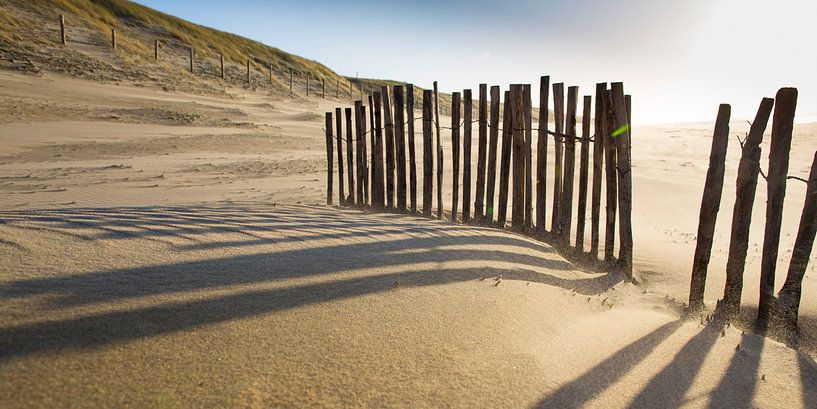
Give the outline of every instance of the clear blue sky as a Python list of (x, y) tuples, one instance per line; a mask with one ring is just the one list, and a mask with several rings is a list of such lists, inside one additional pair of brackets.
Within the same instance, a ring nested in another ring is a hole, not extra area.
[(674, 0), (566, 1), (538, 0), (487, 1), (365, 0), (354, 2), (315, 0), (275, 1), (247, 0), (138, 0), (137, 2), (196, 23), (245, 36), (322, 63), (344, 75), (402, 80), (427, 87), (436, 79), (444, 92), (476, 87), (481, 82), (504, 85), (521, 82), (536, 83), (542, 73), (570, 85), (578, 85), (582, 94), (591, 93), (597, 81), (624, 81), (626, 92), (633, 94), (634, 123), (712, 121), (721, 102), (732, 103), (734, 118), (752, 118), (762, 96), (772, 96), (781, 85), (799, 87), (798, 121), (817, 120), (817, 0)]

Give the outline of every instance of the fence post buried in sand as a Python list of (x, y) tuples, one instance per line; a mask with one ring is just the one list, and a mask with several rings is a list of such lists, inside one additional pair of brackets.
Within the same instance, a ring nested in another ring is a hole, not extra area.
[(406, 147), (404, 126), (405, 122), (404, 118), (405, 108), (404, 87), (396, 84), (393, 88), (394, 92), (394, 116), (395, 157), (397, 181), (396, 183), (397, 207), (397, 212), (405, 212), (407, 207), (406, 188)]
[(361, 130), (361, 138), (359, 142), (361, 144), (362, 162), (362, 174), (363, 196), (360, 205), (369, 205), (369, 173), (367, 141), (366, 134), (367, 134), (366, 107), (361, 100), (361, 112), (360, 116)]
[[(700, 211), (699, 221), (690, 287), (689, 307), (693, 312), (703, 308), (703, 301), (708, 265), (710, 260), (714, 231), (722, 194), (725, 162), (729, 133), (729, 122), (732, 108), (727, 104), (720, 104), (714, 131), (709, 163)], [(733, 303), (725, 299), (725, 304)], [(731, 307), (726, 307), (727, 314)]]
[(353, 167), (354, 169), (353, 140), (354, 138), (352, 134), (352, 108), (345, 108), (346, 126), (346, 141), (347, 167), (346, 165), (348, 186), (349, 191), (345, 202), (347, 206), (354, 204), (354, 194), (355, 188)]
[(533, 168), (532, 157), (533, 153), (532, 138), (532, 107), (531, 84), (523, 84), (523, 103), (524, 127), (525, 159), (525, 187), (524, 210), (524, 230), (529, 232), (532, 228), (533, 210)]
[(410, 213), (416, 213), (417, 209), (417, 185), (416, 162), (415, 142), (414, 121), (414, 89), (412, 84), (406, 84), (406, 109), (407, 137), (409, 160), (409, 189)]
[(375, 134), (375, 142), (373, 145), (375, 159), (373, 163), (374, 170), (372, 184), (373, 189), (372, 200), (376, 209), (381, 211), (385, 209), (385, 191), (383, 146), (382, 107), (381, 93), (377, 92), (373, 92), (375, 126), (374, 124)]
[(332, 113), (328, 111), (325, 115), (326, 143), (327, 163), (327, 205), (332, 205), (333, 187), (333, 140), (332, 129), (333, 125), (332, 120)]
[(600, 233), (600, 216), (601, 194), (603, 171), (604, 139), (602, 132), (602, 124), (604, 120), (605, 113), (603, 111), (603, 95), (606, 88), (606, 83), (597, 83), (595, 91), (594, 128), (595, 137), (593, 143), (593, 171), (591, 205), (591, 232), (590, 253), (593, 260), (598, 260)]
[(345, 200), (344, 189), (344, 166), (342, 148), (343, 145), (342, 140), (342, 112), (341, 108), (335, 108), (335, 117), (337, 148), (338, 179), (339, 205), (343, 205)]
[(468, 223), (470, 219), (471, 191), (471, 156), (472, 134), (472, 109), (473, 111), (472, 92), (469, 88), (463, 91), (464, 112), (463, 125), (463, 180), (462, 189), (463, 193), (462, 200), (462, 223)]
[(460, 162), (459, 158), (460, 152), (460, 116), (461, 94), (458, 92), (452, 92), (452, 99), (451, 124), (452, 158), (452, 197), (451, 222), (457, 222), (457, 215), (459, 194), (459, 168)]
[(544, 237), (546, 229), (546, 201), (547, 159), (548, 123), (548, 104), (550, 84), (550, 80), (549, 76), (542, 76), (540, 79), (540, 89), (537, 150), (536, 194), (537, 198), (536, 203), (536, 234), (539, 238)]
[(573, 202), (573, 190), (575, 167), (575, 139), (577, 132), (577, 126), (576, 116), (578, 100), (578, 87), (574, 86), (568, 87), (567, 110), (564, 143), (563, 178), (562, 182), (561, 197), (559, 232), (559, 240), (565, 244), (569, 243), (571, 234)]
[(309, 97), (309, 84), (310, 74), (308, 71), (305, 76), (306, 86), (305, 84), (306, 96)]
[(489, 224), (493, 222), (495, 212), (494, 210), (496, 205), (495, 200), (496, 175), (497, 163), (497, 155), (499, 134), (500, 86), (491, 86), (490, 91), (490, 117), (487, 166), (486, 171), (486, 184), (485, 215), (484, 220)]
[(444, 163), (442, 151), (442, 145), (440, 131), (439, 106), (439, 98), (437, 81), (433, 81), (434, 105), (434, 114), (435, 118), (434, 120), (436, 131), (437, 166), (437, 202), (438, 206), (437, 211), (437, 218), (442, 221), (444, 209), (442, 189), (443, 189), (443, 173)]
[(591, 96), (584, 96), (583, 100), (582, 123), (582, 134), (580, 150), (579, 190), (578, 195), (577, 223), (575, 247), (579, 254), (584, 254), (584, 236), (586, 220), (588, 174), (589, 158), (589, 147), (590, 129), (592, 98)]
[(422, 109), (423, 126), (422, 130), (423, 134), (423, 207), (423, 215), (430, 216), (432, 211), (433, 183), (433, 146), (432, 125), (433, 121), (432, 116), (432, 90), (423, 90)]
[(381, 86), (381, 93), (385, 130), (385, 153), (386, 171), (385, 175), (386, 185), (386, 201), (388, 209), (393, 209), (395, 206), (394, 198), (395, 182), (395, 161), (394, 130), (389, 88), (388, 86)]
[(363, 183), (364, 167), (363, 163), (365, 159), (363, 156), (363, 150), (362, 146), (364, 142), (362, 132), (363, 132), (362, 115), (362, 101), (358, 100), (354, 103), (355, 126), (355, 150), (356, 188), (355, 193), (356, 200), (355, 202), (357, 206), (363, 206)]
[(611, 135), (611, 112), (609, 90), (605, 90), (603, 98), (603, 109), (602, 134), (604, 137), (604, 150), (606, 166), (605, 168), (606, 190), (606, 203), (605, 214), (606, 218), (605, 233), (605, 243), (604, 260), (611, 263), (614, 259), (615, 232), (617, 208), (617, 186), (616, 163), (616, 145)]
[(485, 193), (485, 180), (487, 148), (487, 84), (479, 84), (478, 130), (477, 172), (474, 209), (474, 217), (477, 222), (481, 222), (485, 215), (484, 203)]
[(611, 97), (614, 129), (616, 130), (611, 136), (615, 138), (617, 157), (618, 190), (619, 210), (619, 234), (620, 238), (619, 261), (621, 270), (627, 278), (632, 279), (633, 275), (632, 257), (633, 245), (631, 216), (632, 212), (632, 181), (630, 152), (631, 148), (629, 114), (622, 82), (611, 83)]
[(525, 223), (525, 207), (526, 171), (526, 142), (524, 136), (525, 129), (524, 96), (524, 85), (520, 84), (515, 84), (510, 86), (510, 100), (506, 100), (506, 104), (510, 105), (510, 124), (509, 128), (511, 144), (513, 173), (512, 190), (513, 195), (512, 200), (512, 221), (511, 225), (514, 230), (524, 231)]
[(375, 192), (376, 174), (375, 170), (376, 156), (376, 141), (375, 130), (374, 107), (373, 96), (369, 94), (368, 98), (370, 131), (369, 132), (370, 150), (369, 154), (370, 162), (367, 169), (367, 178), (366, 182), (367, 190), (367, 196), (370, 206), (374, 206), (375, 202)]
[(560, 210), (562, 202), (562, 186), (563, 146), (562, 134), (564, 133), (564, 83), (553, 83), (554, 112), (555, 124), (554, 147), (555, 164), (551, 222), (551, 232), (555, 239), (561, 234), (560, 224), (561, 222), (561, 215)]
[(510, 166), (512, 139), (511, 100), (509, 91), (505, 91), (504, 94), (502, 136), (500, 166), (499, 193), (499, 197), (497, 217), (497, 227), (504, 228), (507, 220), (507, 213)]

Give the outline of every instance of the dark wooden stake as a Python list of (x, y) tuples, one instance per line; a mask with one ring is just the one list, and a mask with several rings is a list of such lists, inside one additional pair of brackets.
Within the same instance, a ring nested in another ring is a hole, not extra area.
[(396, 165), (397, 183), (396, 182), (397, 194), (397, 210), (400, 212), (406, 212), (407, 207), (406, 188), (406, 155), (405, 122), (404, 118), (405, 108), (405, 97), (403, 85), (396, 85), (393, 87), (394, 93), (394, 117)]
[(452, 154), (452, 199), (451, 222), (457, 222), (457, 217), (459, 193), (459, 176), (460, 154), (460, 117), (461, 95), (459, 92), (453, 92), (452, 97), (451, 126)]
[(325, 99), (325, 81), (323, 78), (321, 81), (322, 97), (322, 99)]
[(308, 73), (306, 73), (305, 78), (305, 83), (306, 97), (309, 97), (309, 84), (310, 74)]
[(222, 54), (220, 57), (220, 75), (223, 80), (225, 77), (224, 62), (224, 58)]
[(331, 112), (327, 112), (325, 116), (326, 140), (327, 164), (327, 205), (332, 205), (333, 187), (333, 172), (334, 174), (333, 165), (333, 140), (332, 129), (333, 125)]
[(532, 107), (531, 84), (523, 84), (523, 107), (524, 143), (525, 149), (524, 153), (525, 163), (524, 216), (524, 229), (531, 232), (533, 225), (533, 168), (532, 157), (533, 153), (532, 136)]
[(598, 259), (600, 234), (600, 216), (601, 192), (603, 172), (604, 138), (602, 134), (603, 123), (605, 116), (603, 101), (605, 91), (607, 87), (606, 83), (597, 83), (595, 91), (594, 130), (595, 135), (593, 143), (593, 167), (591, 205), (591, 231), (590, 254), (593, 259)]
[(344, 181), (344, 166), (342, 148), (343, 144), (342, 131), (342, 112), (341, 108), (335, 108), (335, 117), (337, 145), (338, 180), (339, 205), (343, 205), (345, 200)]
[(572, 223), (574, 173), (575, 169), (575, 140), (577, 133), (577, 121), (576, 117), (578, 100), (578, 87), (571, 85), (568, 90), (566, 126), (565, 130), (564, 145), (563, 179), (562, 183), (560, 212), (561, 216), (559, 227), (559, 239), (565, 244), (569, 243)]
[(620, 243), (619, 260), (620, 268), (626, 277), (631, 279), (633, 275), (633, 265), (632, 261), (633, 251), (632, 224), (632, 180), (630, 155), (631, 147), (629, 115), (623, 89), (623, 84), (619, 82), (611, 83), (611, 97), (614, 129), (618, 135), (614, 137), (616, 145), (618, 182), (619, 220), (619, 229)]
[(414, 90), (412, 84), (406, 84), (406, 115), (408, 148), (409, 158), (409, 167), (410, 213), (416, 213), (417, 209), (417, 182), (416, 159), (415, 133), (414, 128)]
[(487, 127), (487, 84), (479, 84), (478, 131), (478, 145), (476, 186), (475, 196), (474, 217), (480, 223), (485, 217), (484, 207), (487, 146), (487, 136), (488, 132)]
[(442, 145), (440, 133), (439, 106), (439, 98), (437, 81), (433, 81), (435, 118), (437, 155), (437, 202), (438, 206), (437, 213), (437, 218), (442, 220), (444, 208), (442, 190), (443, 188), (443, 172), (444, 164), (442, 150)]
[(61, 42), (63, 46), (67, 46), (67, 38), (65, 24), (65, 20), (64, 15), (60, 14), (60, 24)]
[(189, 47), (189, 70), (192, 74), (194, 70), (194, 51), (193, 47)]
[(111, 34), (112, 48), (115, 52), (117, 49), (117, 41), (116, 30), (115, 28), (111, 28)]
[(769, 167), (767, 175), (767, 197), (766, 222), (762, 252), (760, 282), (760, 298), (758, 308), (758, 322), (763, 326), (768, 320), (774, 299), (774, 286), (783, 208), (786, 188), (786, 178), (788, 173), (793, 125), (798, 93), (796, 88), (781, 88), (777, 93), (775, 100), (769, 156)]
[(612, 127), (611, 117), (610, 94), (611, 91), (605, 89), (603, 99), (603, 106), (604, 118), (602, 132), (604, 140), (605, 170), (606, 185), (605, 232), (605, 239), (604, 260), (611, 263), (614, 259), (615, 233), (617, 209), (617, 189), (616, 144), (614, 138), (611, 137)]
[(362, 198), (359, 198), (359, 206), (369, 205), (368, 199), (369, 195), (369, 174), (368, 155), (367, 140), (366, 136), (367, 132), (366, 107), (361, 100), (361, 110), (360, 119), (361, 135), (359, 141), (361, 153), (362, 185)]
[(589, 144), (590, 132), (592, 96), (584, 96), (583, 102), (582, 121), (582, 135), (580, 151), (579, 189), (578, 196), (577, 223), (577, 231), (575, 244), (576, 250), (580, 253), (584, 253), (584, 236), (586, 220), (588, 173), (589, 159)]
[(393, 209), (395, 206), (394, 198), (395, 182), (395, 157), (394, 130), (391, 107), (389, 88), (388, 86), (381, 86), (381, 92), (383, 111), (385, 126), (386, 180), (386, 200), (388, 209)]
[(555, 125), (554, 146), (554, 152), (555, 160), (553, 196), (551, 220), (551, 233), (557, 238), (561, 233), (560, 225), (561, 217), (560, 209), (562, 204), (562, 185), (563, 150), (564, 116), (564, 83), (554, 83), (552, 87), (553, 88), (554, 108)]
[(158, 61), (159, 59), (159, 52), (160, 42), (157, 38), (157, 40), (155, 40), (154, 49), (154, 57), (155, 61)]
[(246, 81), (248, 85), (251, 83), (250, 76), (250, 61), (251, 60), (247, 59), (246, 66)]
[(470, 219), (471, 183), (471, 155), (472, 133), (472, 91), (466, 88), (463, 92), (464, 113), (463, 124), (463, 184), (462, 189), (463, 193), (462, 210), (462, 223), (468, 223)]
[(371, 129), (369, 132), (369, 141), (370, 151), (368, 157), (370, 158), (367, 170), (366, 188), (370, 206), (375, 206), (375, 192), (374, 194), (376, 179), (376, 171), (375, 167), (376, 159), (376, 144), (375, 127), (374, 110), (373, 95), (368, 95), (369, 117), (369, 122)]
[(798, 320), (802, 283), (809, 260), (815, 239), (815, 232), (817, 232), (817, 151), (815, 154), (810, 172), (807, 190), (803, 209), (786, 280), (778, 296), (777, 309), (784, 328), (790, 333), (795, 333)]
[(433, 142), (432, 127), (433, 123), (432, 102), (432, 90), (424, 90), (422, 102), (423, 106), (423, 126), (422, 130), (423, 134), (423, 207), (423, 215), (430, 216), (432, 211), (433, 183)]
[(355, 115), (355, 123), (356, 133), (355, 138), (356, 178), (356, 205), (360, 206), (364, 205), (364, 189), (365, 157), (363, 147), (365, 143), (365, 139), (363, 136), (363, 122), (365, 117), (362, 108), (362, 101), (358, 100), (354, 103)]
[(291, 93), (293, 89), (293, 70), (291, 67), (289, 70), (290, 77), (289, 80), (289, 89)]
[(691, 278), (689, 305), (694, 309), (700, 309), (703, 305), (703, 296), (705, 288), (707, 271), (710, 258), (716, 221), (721, 200), (725, 165), (725, 161), (729, 135), (729, 122), (732, 108), (727, 104), (720, 104), (714, 131), (709, 163), (700, 211), (695, 253), (693, 260), (693, 266)]
[(510, 92), (505, 90), (504, 95), (502, 133), (502, 142), (500, 164), (499, 196), (497, 220), (497, 226), (501, 228), (505, 227), (507, 219), (508, 189), (512, 141), (511, 107)]
[(513, 179), (512, 188), (513, 192), (512, 203), (512, 221), (511, 225), (513, 229), (523, 231), (525, 227), (525, 223), (526, 171), (527, 157), (525, 135), (525, 120), (524, 85), (520, 84), (515, 84), (510, 86), (510, 100), (506, 100), (506, 104), (510, 106), (510, 113), (511, 117), (509, 126), (512, 146), (512, 155)]
[(352, 108), (345, 108), (346, 128), (347, 168), (347, 179), (349, 191), (348, 197), (345, 200), (346, 205), (354, 205), (355, 182), (354, 177), (355, 172), (353, 171), (354, 167), (353, 141), (354, 137), (352, 133)]
[[(743, 283), (743, 275), (748, 247), (749, 233), (758, 176), (760, 169), (759, 163), (761, 150), (760, 145), (775, 101), (770, 98), (764, 98), (761, 102), (760, 106), (743, 146), (736, 184), (736, 196), (734, 205), (728, 256), (726, 270), (726, 284), (724, 292), (724, 299), (733, 306), (739, 306)], [(690, 298), (690, 312), (697, 312), (704, 308), (703, 297), (703, 288), (700, 292), (696, 292), (694, 299)]]
[(536, 233), (538, 237), (543, 237), (546, 230), (546, 193), (547, 187), (546, 183), (547, 171), (547, 151), (548, 129), (548, 105), (550, 85), (550, 80), (549, 76), (541, 76), (540, 81), (539, 118), (538, 123), (537, 146), (536, 185), (537, 189), (536, 212)]
[(497, 159), (497, 155), (499, 135), (500, 86), (492, 86), (490, 89), (490, 118), (488, 160), (486, 174), (486, 197), (485, 204), (486, 208), (485, 215), (485, 220), (489, 223), (493, 222), (495, 204), (494, 200), (495, 196), (496, 179)]
[(376, 208), (381, 211), (385, 209), (385, 193), (384, 164), (383, 137), (382, 118), (381, 114), (382, 110), (382, 105), (381, 94), (378, 92), (373, 93), (375, 121), (374, 130), (375, 128), (375, 141), (374, 146), (375, 156), (375, 160), (373, 164), (374, 171), (373, 182), (373, 201)]

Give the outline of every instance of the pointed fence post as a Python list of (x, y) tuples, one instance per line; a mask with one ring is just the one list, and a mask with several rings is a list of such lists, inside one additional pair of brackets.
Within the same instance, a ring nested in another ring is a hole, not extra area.
[(593, 154), (593, 167), (591, 205), (591, 232), (590, 253), (592, 260), (597, 260), (599, 252), (600, 230), (600, 217), (601, 191), (603, 175), (604, 138), (601, 130), (605, 115), (603, 111), (603, 103), (604, 93), (606, 89), (606, 83), (597, 83), (595, 91), (594, 129)]
[(798, 93), (797, 88), (781, 88), (776, 94), (773, 118), (769, 158), (769, 167), (767, 175), (767, 196), (766, 221), (762, 251), (760, 279), (760, 298), (758, 308), (758, 320), (761, 325), (765, 324), (768, 320), (774, 298), (775, 275), (778, 258), (778, 252), (784, 202), (793, 128), (793, 122), (796, 108)]
[(333, 145), (332, 125), (333, 127), (332, 118), (332, 112), (327, 112), (325, 116), (326, 141), (327, 163), (327, 205), (332, 205), (333, 187)]
[(554, 83), (552, 87), (553, 89), (555, 126), (554, 145), (554, 151), (555, 161), (553, 194), (551, 220), (551, 234), (557, 239), (561, 233), (560, 225), (562, 216), (560, 210), (562, 203), (562, 183), (563, 175), (562, 171), (564, 154), (563, 153), (564, 116), (564, 83)]
[(424, 90), (422, 102), (423, 106), (423, 126), (422, 130), (423, 134), (423, 208), (422, 213), (427, 216), (431, 216), (432, 209), (433, 185), (433, 142), (432, 127), (433, 123), (432, 102), (433, 95), (431, 90)]
[(567, 111), (564, 145), (563, 177), (561, 195), (562, 199), (560, 208), (561, 220), (559, 225), (560, 229), (559, 239), (565, 244), (569, 244), (571, 232), (573, 206), (573, 192), (575, 165), (575, 146), (577, 130), (577, 123), (576, 118), (578, 99), (578, 87), (574, 86), (568, 87)]
[(309, 85), (310, 73), (307, 72), (305, 76), (305, 83), (306, 81), (305, 87), (306, 93), (306, 97), (309, 97)]
[(488, 109), (487, 100), (487, 84), (479, 84), (478, 131), (477, 177), (476, 178), (476, 184), (474, 214), (474, 218), (478, 223), (483, 221), (485, 214), (484, 206), (485, 190), (486, 164), (488, 143), (487, 142), (488, 135), (487, 122)]
[(546, 224), (547, 156), (548, 126), (548, 116), (549, 118), (548, 106), (550, 83), (550, 76), (541, 76), (540, 81), (539, 112), (537, 140), (536, 191), (536, 235), (543, 238), (546, 230)]
[(580, 151), (579, 189), (578, 196), (577, 223), (577, 230), (575, 246), (580, 255), (584, 253), (584, 236), (586, 220), (588, 173), (589, 159), (589, 144), (590, 132), (592, 96), (584, 96), (583, 102), (582, 121), (582, 135)]
[[(748, 248), (752, 212), (760, 166), (759, 162), (761, 152), (760, 145), (775, 101), (770, 98), (764, 98), (761, 102), (755, 119), (751, 124), (750, 130), (743, 145), (736, 184), (736, 195), (733, 213), (726, 271), (726, 282), (723, 299), (728, 300), (724, 305), (730, 304), (734, 307), (738, 306), (743, 284), (743, 276)], [(703, 308), (703, 291), (695, 295), (695, 300), (690, 300), (690, 311), (696, 312)]]
[(457, 222), (459, 191), (459, 178), (460, 156), (460, 117), (461, 95), (459, 92), (452, 92), (452, 99), (451, 128), (452, 154), (452, 199), (451, 222)]
[(632, 181), (630, 153), (631, 149), (629, 114), (623, 89), (623, 84), (619, 82), (611, 83), (611, 97), (614, 129), (617, 157), (618, 190), (619, 212), (619, 233), (620, 237), (619, 266), (626, 277), (632, 279), (633, 275), (633, 265), (632, 261), (633, 251), (632, 224)]
[[(693, 268), (691, 277), (689, 305), (691, 309), (698, 310), (702, 308), (708, 266), (710, 259), (716, 220), (721, 200), (724, 175), (725, 161), (729, 135), (729, 122), (732, 108), (727, 104), (720, 104), (714, 131), (709, 163), (700, 211), (695, 253), (693, 260)], [(734, 303), (738, 306), (741, 301), (724, 299), (726, 304)], [(732, 310), (728, 306), (725, 310)]]

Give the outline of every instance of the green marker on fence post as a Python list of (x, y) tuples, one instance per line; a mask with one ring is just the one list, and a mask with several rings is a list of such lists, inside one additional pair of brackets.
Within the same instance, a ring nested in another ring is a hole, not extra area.
[(612, 132), (610, 136), (614, 137), (618, 136), (629, 130), (629, 125), (627, 124), (625, 124), (620, 127)]

